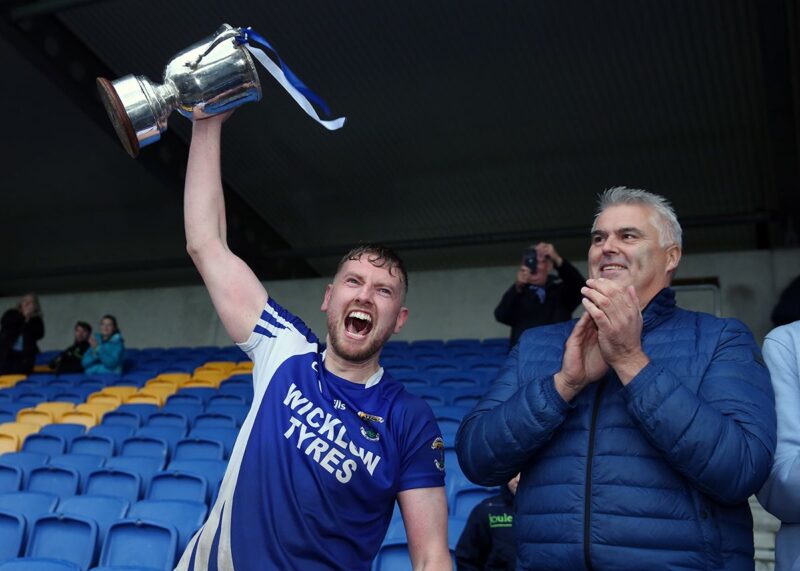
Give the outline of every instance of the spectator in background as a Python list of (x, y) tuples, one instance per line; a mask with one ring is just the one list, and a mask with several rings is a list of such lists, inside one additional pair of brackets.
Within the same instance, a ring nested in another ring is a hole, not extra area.
[(0, 321), (0, 374), (27, 374), (33, 371), (36, 355), (40, 352), (37, 343), (44, 335), (44, 326), (42, 313), (38, 298), (35, 294), (29, 293), (22, 297), (17, 307), (7, 310)]
[(90, 347), (89, 337), (91, 337), (92, 329), (91, 325), (83, 321), (78, 321), (74, 328), (74, 341), (72, 345), (60, 353), (49, 365), (56, 373), (80, 373), (84, 372), (82, 361), (84, 355)]
[[(541, 242), (526, 251), (515, 282), (504, 295), (495, 310), (495, 317), (498, 322), (511, 326), (510, 348), (514, 346), (523, 332), (532, 327), (570, 320), (573, 312), (580, 303), (581, 297), (580, 289), (584, 284), (584, 279), (580, 272), (558, 253), (552, 244)], [(554, 268), (557, 275), (553, 275)]]
[(771, 315), (772, 322), (777, 327), (791, 323), (800, 320), (800, 276), (797, 276), (786, 288), (782, 293)]
[(85, 373), (89, 375), (107, 373), (122, 373), (125, 349), (123, 339), (114, 316), (106, 315), (101, 319), (99, 333), (89, 337), (89, 343), (91, 347), (83, 356), (82, 363)]
[(622, 571), (693, 569), (754, 570), (753, 520), (747, 499), (767, 481), (776, 445), (775, 401), (768, 371), (750, 331), (742, 322), (678, 308), (670, 284), (682, 256), (682, 230), (673, 209), (663, 197), (641, 190), (616, 187), (602, 194), (591, 233), (588, 257), (590, 278), (582, 290), (585, 313), (576, 321), (537, 328), (524, 333), (489, 390), (461, 423), (455, 442), (459, 463), (468, 479), (482, 485), (497, 485), (522, 472), (515, 503), (518, 568), (528, 570), (612, 569)]
[(776, 538), (776, 571), (791, 571), (800, 569), (800, 320), (790, 324), (776, 328), (766, 336), (763, 346), (763, 355), (769, 369), (775, 394), (777, 417), (777, 445), (774, 462), (769, 478), (757, 496), (761, 504), (771, 513), (780, 519), (782, 523)]
[(513, 503), (520, 477), (518, 473), (513, 479), (501, 487), (499, 495), (485, 499), (472, 510), (456, 547), (455, 555), (457, 571), (514, 571), (516, 560), (516, 548), (513, 527)]

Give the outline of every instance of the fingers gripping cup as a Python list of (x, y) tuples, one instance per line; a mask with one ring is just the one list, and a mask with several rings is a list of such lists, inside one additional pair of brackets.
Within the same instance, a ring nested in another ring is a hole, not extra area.
[(246, 46), (236, 40), (241, 30), (225, 24), (212, 35), (177, 54), (165, 67), (162, 84), (156, 84), (143, 76), (128, 75), (113, 81), (103, 78), (97, 78), (98, 89), (107, 113), (123, 146), (132, 158), (138, 156), (140, 149), (158, 141), (167, 127), (167, 118), (174, 109), (189, 119), (200, 119), (219, 114), (248, 102), (260, 100), (262, 95), (260, 82), (254, 63)]

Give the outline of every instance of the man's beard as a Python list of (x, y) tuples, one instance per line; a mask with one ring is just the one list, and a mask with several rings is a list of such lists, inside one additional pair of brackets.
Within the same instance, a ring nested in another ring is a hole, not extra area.
[(372, 341), (362, 348), (353, 350), (345, 347), (341, 337), (344, 333), (339, 325), (339, 320), (333, 316), (329, 314), (328, 319), (328, 329), (331, 345), (337, 355), (350, 361), (357, 362), (364, 362), (380, 351), (392, 334), (391, 330), (386, 331), (381, 337), (377, 335), (373, 337)]

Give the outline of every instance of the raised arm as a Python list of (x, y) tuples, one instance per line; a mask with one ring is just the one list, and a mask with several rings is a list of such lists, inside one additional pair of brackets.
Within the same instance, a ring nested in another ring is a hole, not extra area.
[(243, 342), (247, 340), (255, 325), (267, 300), (267, 291), (250, 268), (227, 247), (225, 210), (221, 176), (221, 153), (220, 148), (222, 124), (227, 116), (223, 115), (194, 122), (186, 176), (184, 199), (184, 216), (187, 250), (199, 272), (208, 290), (215, 308), (229, 336), (236, 342)]

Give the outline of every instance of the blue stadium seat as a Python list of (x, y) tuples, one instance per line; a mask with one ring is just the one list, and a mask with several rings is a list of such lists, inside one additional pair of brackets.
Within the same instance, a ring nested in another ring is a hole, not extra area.
[(152, 500), (179, 500), (206, 503), (209, 496), (209, 484), (205, 477), (193, 473), (168, 470), (153, 476), (146, 497)]
[(141, 495), (142, 487), (142, 477), (137, 473), (122, 469), (106, 468), (101, 468), (89, 474), (84, 490), (84, 495), (102, 495), (122, 498), (131, 502), (138, 501)]
[(193, 428), (189, 435), (190, 438), (200, 438), (210, 440), (217, 440), (221, 442), (225, 449), (225, 458), (229, 458), (238, 433), (238, 429), (219, 427), (211, 428)]
[(78, 493), (80, 488), (80, 476), (77, 470), (71, 468), (56, 466), (49, 464), (32, 470), (29, 476), (29, 480), (27, 486), (28, 491), (54, 494), (60, 497), (66, 497), (74, 495)]
[(218, 390), (220, 395), (231, 395), (240, 397), (248, 406), (252, 403), (254, 395), (252, 381), (246, 382), (233, 381), (229, 379), (221, 383)]
[(150, 437), (163, 439), (168, 445), (170, 453), (173, 451), (176, 443), (187, 435), (187, 430), (185, 426), (146, 425), (135, 431), (135, 436), (140, 437)]
[(190, 425), (189, 418), (182, 413), (172, 410), (162, 410), (161, 411), (151, 414), (148, 418), (145, 424), (146, 427), (176, 427), (181, 429), (184, 435), (187, 433)]
[(52, 494), (40, 492), (20, 491), (0, 494), (0, 510), (3, 510), (19, 514), (25, 517), (27, 524), (26, 529), (27, 536), (30, 537), (31, 525), (38, 517), (53, 512), (58, 504), (58, 497)]
[(86, 571), (74, 563), (64, 560), (44, 558), (29, 558), (25, 557), (11, 560), (0, 563), (0, 571)]
[(407, 388), (427, 388), (431, 386), (431, 382), (429, 378), (422, 373), (417, 371), (417, 372), (410, 374), (404, 373), (395, 375), (393, 371), (393, 376)]
[(65, 453), (67, 445), (66, 441), (63, 437), (39, 432), (31, 434), (26, 437), (22, 447), (22, 451), (27, 452), (34, 452), (48, 455), (49, 456)]
[(166, 462), (169, 450), (169, 445), (165, 439), (146, 436), (132, 436), (123, 441), (120, 456), (144, 457), (148, 457), (160, 459), (161, 461)]
[(142, 489), (147, 491), (150, 481), (154, 475), (163, 469), (165, 463), (163, 458), (128, 456), (120, 456), (107, 459), (104, 467), (131, 471), (139, 474), (142, 480)]
[(118, 412), (126, 412), (134, 414), (140, 417), (141, 421), (139, 426), (143, 426), (148, 416), (160, 410), (158, 406), (151, 404), (124, 404), (115, 409)]
[(44, 392), (44, 389), (32, 390), (19, 389), (18, 387), (13, 387), (17, 391), (16, 402), (24, 404), (32, 407), (41, 403), (48, 401), (51, 395), (49, 392)]
[(0, 509), (0, 561), (7, 559), (14, 558), (21, 555), (25, 540), (26, 526), (26, 521), (23, 515), (12, 510)]
[(229, 403), (223, 402), (215, 397), (210, 400), (206, 409), (207, 413), (212, 412), (229, 415), (236, 419), (236, 425), (241, 426), (250, 411), (250, 407), (245, 404)]
[(193, 427), (200, 428), (208, 428), (221, 427), (236, 428), (240, 425), (235, 417), (231, 415), (218, 412), (207, 412), (199, 415), (194, 419)]
[(438, 385), (442, 387), (462, 389), (467, 388), (473, 389), (480, 388), (484, 385), (484, 374), (476, 371), (466, 371), (446, 372), (442, 371), (437, 373), (435, 377)]
[(461, 407), (446, 405), (444, 406), (434, 407), (432, 410), (437, 420), (441, 418), (452, 419), (460, 422), (470, 411), (471, 409), (467, 407)]
[(460, 487), (451, 491), (448, 503), (451, 517), (463, 518), (464, 519), (468, 518), (475, 506), (483, 500), (496, 495), (500, 493), (498, 488), (488, 488), (472, 484), (468, 484)]
[(49, 465), (70, 468), (76, 470), (80, 477), (80, 489), (84, 488), (89, 474), (96, 469), (103, 467), (106, 457), (98, 455), (90, 454), (70, 453), (51, 457), (48, 463)]
[(178, 413), (184, 415), (188, 420), (191, 425), (196, 417), (204, 412), (204, 404), (199, 398), (193, 397), (182, 397), (174, 399), (178, 394), (178, 393), (171, 395), (162, 409), (162, 412)]
[(136, 519), (156, 521), (169, 524), (175, 527), (178, 532), (178, 546), (177, 553), (182, 553), (193, 535), (202, 525), (206, 518), (208, 511), (206, 504), (198, 502), (167, 500), (141, 500), (131, 506), (128, 516), (129, 519)]
[(51, 397), (51, 402), (67, 402), (75, 404), (80, 404), (84, 402), (88, 395), (76, 390), (75, 388), (70, 390), (64, 390), (55, 394)]
[(208, 387), (190, 387), (181, 389), (175, 394), (180, 395), (186, 395), (195, 396), (201, 399), (204, 405), (207, 403), (209, 398), (219, 393), (220, 392), (216, 389)]
[(115, 523), (110, 528), (105, 539), (100, 559), (100, 566), (105, 567), (120, 566), (149, 567), (166, 571), (172, 570), (176, 559), (178, 539), (178, 533), (174, 526), (149, 520), (138, 520), (126, 519)]
[(23, 480), (22, 484), (23, 488), (27, 485), (28, 476), (31, 470), (44, 465), (48, 462), (49, 456), (44, 454), (32, 452), (10, 452), (0, 455), (0, 464), (4, 465), (17, 466), (23, 471)]
[(204, 477), (208, 483), (208, 495), (206, 500), (209, 505), (213, 505), (227, 467), (227, 462), (224, 460), (203, 459), (183, 460), (177, 459), (170, 462), (168, 468), (171, 471), (175, 471), (195, 474)]
[(0, 464), (0, 493), (19, 491), (22, 487), (23, 475), (23, 471), (21, 467), (12, 465)]
[(87, 570), (91, 565), (97, 550), (98, 532), (98, 525), (94, 520), (80, 516), (58, 513), (40, 517), (34, 524), (25, 554), (26, 557), (55, 559), (68, 561), (77, 565), (82, 569)]
[(80, 424), (64, 423), (60, 423), (58, 424), (50, 424), (42, 427), (38, 434), (50, 434), (63, 437), (64, 438), (68, 446), (75, 437), (82, 435), (86, 432), (85, 426)]
[(88, 434), (74, 438), (70, 446), (70, 453), (77, 454), (86, 454), (107, 457), (113, 456), (115, 451), (115, 440), (109, 436), (97, 434)]
[(199, 459), (222, 460), (225, 456), (225, 447), (221, 441), (202, 438), (185, 438), (176, 443), (173, 460), (186, 460)]
[(127, 438), (133, 435), (135, 429), (129, 425), (101, 424), (89, 429), (88, 434), (92, 436), (98, 436), (111, 438), (113, 442), (113, 454), (117, 454), (121, 451), (122, 442)]
[(463, 532), (466, 522), (466, 518), (450, 517), (448, 519), (448, 546), (451, 552), (451, 555), (454, 555), (455, 549), (459, 539)]
[(122, 498), (103, 496), (83, 495), (64, 499), (59, 503), (58, 512), (68, 515), (76, 515), (81, 517), (90, 518), (96, 522), (98, 527), (98, 548), (102, 545), (108, 529), (114, 522), (123, 518), (127, 515), (131, 503)]
[(411, 561), (408, 549), (407, 541), (404, 536), (402, 539), (385, 539), (373, 563), (372, 571), (412, 571)]
[(142, 426), (143, 421), (141, 415), (131, 412), (117, 410), (108, 411), (103, 417), (100, 425), (113, 426), (125, 426), (135, 430)]
[(454, 389), (451, 395), (450, 404), (454, 406), (465, 407), (472, 409), (483, 396), (485, 393), (485, 389), (470, 389), (464, 388), (462, 389)]
[(211, 407), (221, 405), (227, 405), (246, 406), (245, 399), (235, 394), (225, 394), (218, 392), (218, 393), (209, 397), (206, 406), (206, 411), (208, 411)]

